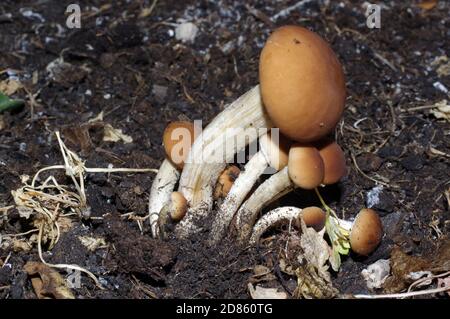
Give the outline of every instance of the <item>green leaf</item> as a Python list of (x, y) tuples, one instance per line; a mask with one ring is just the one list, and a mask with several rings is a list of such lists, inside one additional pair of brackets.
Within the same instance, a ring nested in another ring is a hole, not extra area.
[(337, 272), (339, 269), (341, 264), (341, 260), (339, 252), (333, 246), (332, 252), (330, 255), (330, 259), (329, 259), (332, 269)]
[(329, 237), (332, 244), (332, 252), (329, 259), (331, 266), (334, 271), (338, 271), (340, 267), (341, 261), (341, 255), (348, 255), (350, 251), (349, 233), (347, 230), (340, 226), (338, 222), (328, 215), (326, 222), (326, 231)]
[(13, 110), (18, 108), (24, 104), (24, 101), (22, 100), (17, 99), (17, 100), (9, 98), (9, 97), (0, 92), (0, 112), (6, 111), (9, 110)]

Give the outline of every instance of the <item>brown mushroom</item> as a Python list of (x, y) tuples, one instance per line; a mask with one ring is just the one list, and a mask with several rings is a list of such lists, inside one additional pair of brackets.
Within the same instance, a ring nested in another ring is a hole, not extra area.
[(368, 208), (364, 208), (357, 215), (352, 227), (350, 234), (350, 241), (351, 249), (356, 253), (361, 255), (366, 256), (373, 252), (380, 242), (383, 234), (383, 229), (381, 221), (377, 213), (372, 209)]
[(290, 179), (299, 187), (305, 189), (313, 189), (317, 187), (322, 183), (324, 176), (324, 164), (318, 150), (313, 146), (296, 143), (291, 146), (289, 153), (288, 171)]
[(180, 170), (184, 167), (184, 163), (187, 158), (192, 145), (195, 139), (195, 128), (194, 123), (186, 121), (177, 121), (169, 123), (169, 124), (164, 131), (163, 136), (163, 141), (165, 152), (167, 156), (176, 167)]
[(183, 219), (186, 214), (188, 207), (187, 201), (181, 192), (172, 192), (170, 196), (170, 201), (165, 204), (162, 208), (159, 214), (158, 219), (159, 237), (160, 235), (163, 239), (166, 235), (166, 228), (174, 222), (178, 222)]
[(269, 116), (275, 126), (279, 128), (283, 134), (294, 141), (303, 142), (309, 142), (317, 140), (325, 136), (332, 131), (342, 116), (346, 95), (345, 80), (342, 67), (335, 54), (327, 43), (317, 34), (304, 28), (296, 26), (283, 26), (274, 31), (265, 44), (260, 57), (259, 72), (262, 99)]
[(306, 226), (314, 228), (316, 231), (320, 231), (325, 225), (326, 218), (326, 214), (321, 208), (313, 206), (303, 208), (301, 214), (298, 215), (304, 220)]
[(240, 170), (237, 166), (233, 165), (231, 165), (224, 170), (219, 177), (213, 195), (215, 200), (217, 200), (221, 198), (225, 198), (228, 194), (235, 181), (239, 175), (240, 174)]
[(319, 152), (324, 164), (324, 178), (322, 183), (327, 185), (337, 183), (341, 178), (347, 174), (347, 169), (345, 157), (344, 153), (342, 149), (336, 142), (331, 139), (326, 139), (317, 145)]

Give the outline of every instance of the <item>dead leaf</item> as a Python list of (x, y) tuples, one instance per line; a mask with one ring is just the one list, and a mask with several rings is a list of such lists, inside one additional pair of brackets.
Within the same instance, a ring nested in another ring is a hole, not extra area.
[(106, 124), (104, 127), (104, 134), (103, 141), (110, 142), (117, 142), (121, 140), (126, 144), (130, 143), (134, 142), (133, 141), (132, 137), (127, 135), (123, 133), (121, 129), (117, 129), (113, 128), (110, 124)]
[(426, 272), (439, 273), (450, 271), (450, 239), (445, 239), (439, 243), (439, 245), (436, 250), (432, 251), (426, 256), (411, 256), (406, 254), (398, 247), (394, 247), (391, 253), (391, 271), (392, 275), (386, 279), (384, 286), (386, 293), (396, 293), (401, 291), (409, 286), (413, 282), (415, 277), (411, 277), (412, 273)]
[(17, 91), (23, 87), (21, 83), (17, 81), (8, 79), (9, 80), (7, 80), (0, 82), (0, 92), (1, 92), (7, 96), (10, 96), (17, 92)]
[(1, 132), (4, 128), (5, 130), (6, 125), (4, 119), (4, 118), (1, 114), (0, 117), (0, 130)]
[(149, 7), (144, 7), (139, 14), (138, 18), (145, 18), (150, 16), (154, 8), (154, 5), (153, 5)]
[(88, 120), (88, 124), (89, 123), (103, 122), (104, 115), (104, 111), (101, 111), (97, 116), (93, 118)]
[(328, 271), (328, 265), (326, 263), (330, 256), (329, 253), (329, 247), (327, 243), (323, 238), (325, 230), (325, 227), (321, 232), (317, 232), (312, 228), (307, 228), (303, 220), (301, 220), (302, 235), (300, 239), (300, 244), (304, 252), (301, 258), (305, 258), (310, 265), (317, 269), (318, 274), (328, 282), (331, 282), (331, 277)]
[(436, 69), (436, 73), (437, 73), (439, 77), (444, 77), (450, 75), (450, 62), (447, 56), (446, 55), (442, 55), (437, 57), (431, 62), (431, 66), (432, 66)]
[(64, 135), (71, 143), (80, 147), (83, 152), (87, 153), (93, 149), (93, 144), (90, 135), (89, 129), (91, 125), (84, 124), (80, 125), (79, 124), (76, 124), (63, 128), (62, 131)]
[(254, 284), (259, 282), (276, 280), (276, 277), (269, 268), (263, 265), (258, 265), (254, 267), (254, 275), (250, 278), (250, 282)]
[(32, 246), (32, 245), (29, 241), (21, 239), (17, 239), (15, 237), (12, 241), (12, 244), (14, 252), (28, 252), (31, 250)]
[(450, 105), (446, 103), (449, 101), (445, 100), (442, 100), (434, 105), (434, 107), (431, 111), (431, 112), (436, 118), (441, 119), (445, 119), (448, 121), (450, 121)]
[(436, 70), (438, 76), (443, 77), (450, 75), (450, 62), (447, 62), (447, 63), (440, 65)]
[(438, 1), (439, 0), (424, 0), (417, 4), (418, 7), (424, 10), (430, 10), (434, 8), (437, 5)]
[(80, 241), (88, 250), (93, 252), (94, 251), (101, 247), (103, 247), (107, 246), (107, 244), (104, 238), (98, 238), (87, 236), (79, 236), (78, 238)]
[(61, 233), (64, 233), (70, 230), (73, 226), (73, 222), (71, 218), (63, 216), (59, 216), (57, 219), (57, 222)]
[(32, 284), (36, 294), (39, 299), (75, 299), (75, 298), (71, 291), (67, 286), (66, 282), (60, 274), (53, 269), (43, 263), (30, 261), (25, 264), (24, 267), (25, 272), (30, 276)]
[(288, 264), (284, 258), (281, 258), (279, 261), (279, 266), (281, 271), (289, 275), (293, 276), (295, 275), (295, 271), (293, 270), (292, 266)]
[(264, 288), (260, 286), (256, 285), (254, 288), (250, 282), (248, 285), (249, 292), (251, 296), (252, 299), (287, 299), (288, 295), (284, 292), (278, 292), (278, 289), (274, 288)]
[(318, 275), (317, 271), (314, 266), (306, 262), (300, 267), (295, 270), (295, 273), (297, 277), (297, 287), (294, 292), (294, 297), (299, 298), (313, 299), (314, 298), (322, 299), (327, 298), (332, 298), (338, 294), (338, 290), (332, 286), (331, 282)]

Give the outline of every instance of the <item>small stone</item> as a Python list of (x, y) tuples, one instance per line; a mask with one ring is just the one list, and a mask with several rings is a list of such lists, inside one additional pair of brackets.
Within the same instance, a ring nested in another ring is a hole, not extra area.
[(381, 288), (386, 279), (390, 273), (390, 260), (381, 259), (370, 265), (365, 269), (363, 269), (361, 273), (363, 277), (366, 281), (367, 287), (370, 289), (376, 289)]
[(187, 43), (188, 42), (193, 43), (198, 32), (198, 27), (194, 24), (190, 22), (186, 22), (178, 25), (175, 30), (175, 35), (176, 39), (182, 41), (183, 43)]

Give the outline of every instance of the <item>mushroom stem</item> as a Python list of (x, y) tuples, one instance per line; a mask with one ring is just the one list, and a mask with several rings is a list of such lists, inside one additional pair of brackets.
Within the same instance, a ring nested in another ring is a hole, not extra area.
[(340, 219), (333, 216), (330, 216), (330, 219), (334, 219), (338, 225), (344, 229), (345, 230), (349, 232), (350, 232), (353, 226), (354, 222), (354, 221)]
[(236, 212), (256, 182), (268, 166), (268, 163), (262, 151), (258, 151), (248, 162), (245, 166), (244, 170), (235, 181), (230, 191), (220, 206), (217, 213), (216, 217), (213, 222), (210, 240), (212, 244), (216, 243), (223, 237), (233, 218)]
[(273, 175), (260, 185), (246, 202), (242, 205), (237, 214), (236, 222), (238, 233), (238, 237), (240, 241), (245, 242), (250, 237), (252, 229), (260, 210), (270, 203), (288, 193), (296, 187), (291, 180), (288, 173), (288, 168), (286, 167)]
[(281, 222), (292, 221), (296, 221), (300, 216), (302, 212), (301, 208), (286, 206), (288, 207), (280, 207), (270, 211), (262, 216), (255, 225), (249, 241), (250, 244), (253, 245), (257, 244), (263, 234), (270, 228), (280, 224)]
[(151, 227), (152, 235), (155, 239), (158, 235), (159, 230), (158, 227), (158, 220), (160, 212), (164, 205), (171, 201), (170, 200), (171, 193), (173, 192), (176, 184), (180, 175), (179, 171), (177, 169), (173, 163), (169, 160), (165, 159), (162, 164), (153, 182), (151, 189), (149, 200), (149, 219)]
[[(195, 220), (206, 216), (212, 208), (213, 200), (212, 193), (217, 180), (227, 163), (232, 162), (236, 153), (245, 149), (246, 145), (253, 142), (262, 134), (267, 132), (261, 128), (270, 127), (261, 99), (259, 84), (236, 100), (222, 112), (207, 126), (199, 137), (195, 140), (185, 164), (180, 180), (179, 190), (186, 198), (190, 207), (186, 217), (177, 225), (176, 232), (178, 236), (184, 237), (199, 229), (194, 224)], [(233, 143), (231, 150), (227, 148)]]

